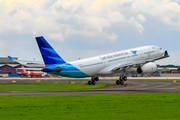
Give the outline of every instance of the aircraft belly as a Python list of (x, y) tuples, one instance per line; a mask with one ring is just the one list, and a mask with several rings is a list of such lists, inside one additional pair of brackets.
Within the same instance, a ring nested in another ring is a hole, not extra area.
[(100, 75), (111, 74), (112, 74), (112, 71), (109, 70), (105, 68), (106, 69), (103, 69), (96, 74)]
[(90, 76), (92, 76), (96, 75), (99, 71), (103, 69), (103, 65), (98, 65), (96, 66), (90, 66), (82, 68), (80, 68), (81, 71)]
[(61, 76), (66, 77), (77, 78), (81, 78), (90, 77), (90, 76), (80, 71), (61, 71), (60, 73), (54, 72), (50, 72), (50, 73)]
[[(85, 61), (78, 62), (70, 63), (71, 64), (75, 67), (75, 73), (77, 70), (82, 72), (83, 73), (87, 76), (89, 77), (92, 76), (96, 75), (97, 73), (105, 67), (103, 62), (98, 59), (92, 59), (94, 60), (87, 61), (83, 62)], [(85, 76), (83, 75), (82, 75), (80, 76)]]

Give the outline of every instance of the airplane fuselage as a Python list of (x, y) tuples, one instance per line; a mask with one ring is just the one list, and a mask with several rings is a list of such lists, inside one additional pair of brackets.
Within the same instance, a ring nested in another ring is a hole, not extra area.
[(20, 73), (23, 73), (21, 74), (32, 76), (36, 76), (44, 74), (44, 72), (40, 71), (25, 71)]
[(50, 69), (60, 66), (62, 69), (62, 71), (58, 73), (53, 71), (49, 72), (61, 76), (79, 78), (84, 77), (88, 77), (96, 75), (112, 74), (119, 71), (122, 65), (122, 68), (125, 64), (126, 65), (129, 67), (138, 67), (130, 64), (133, 63), (141, 64), (140, 63), (142, 62), (143, 65), (144, 61), (146, 61), (161, 58), (164, 54), (165, 51), (160, 48), (161, 47), (150, 45), (151, 46), (146, 46), (135, 48), (117, 52), (112, 53), (90, 58), (66, 63), (58, 65), (54, 65), (50, 67)]

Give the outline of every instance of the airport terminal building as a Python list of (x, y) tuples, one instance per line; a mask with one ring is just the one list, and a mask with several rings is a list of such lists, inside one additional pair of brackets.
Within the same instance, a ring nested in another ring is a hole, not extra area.
[[(16, 68), (21, 68), (21, 65), (19, 63), (12, 61), (7, 57), (0, 57), (0, 74), (19, 74), (17, 73), (22, 71), (19, 69)], [(41, 68), (46, 67), (44, 65), (30, 64), (28, 65), (24, 65), (25, 68)], [(18, 57), (13, 57), (16, 59), (18, 59)]]

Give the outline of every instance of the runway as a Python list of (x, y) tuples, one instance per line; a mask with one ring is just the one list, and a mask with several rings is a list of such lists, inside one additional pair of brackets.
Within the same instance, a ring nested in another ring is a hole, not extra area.
[(77, 90), (65, 90), (47, 91), (16, 91), (4, 92), (0, 92), (0, 96), (9, 96), (34, 95), (68, 95), (85, 94), (109, 94), (126, 93), (149, 93), (172, 92), (180, 92), (180, 83), (162, 83), (144, 82), (135, 82), (129, 81), (131, 82), (126, 81), (124, 85), (117, 85), (116, 86), (115, 81), (101, 81), (101, 83), (105, 83), (106, 85), (105, 87), (96, 89)]

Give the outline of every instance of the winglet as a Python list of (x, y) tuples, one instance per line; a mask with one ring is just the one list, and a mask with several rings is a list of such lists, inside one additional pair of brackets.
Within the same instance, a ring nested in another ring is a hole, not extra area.
[(166, 50), (164, 54), (165, 57), (169, 57), (168, 52)]
[(16, 59), (12, 58), (14, 57), (8, 56), (8, 58), (12, 61), (16, 61)]

